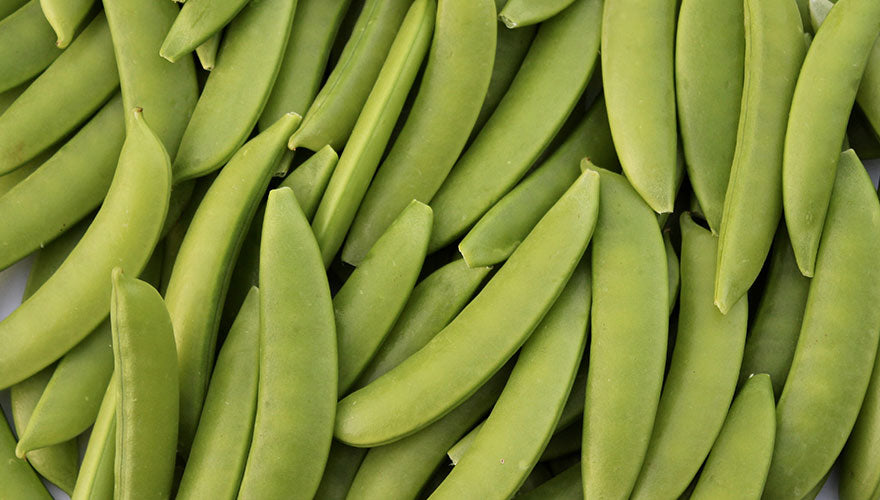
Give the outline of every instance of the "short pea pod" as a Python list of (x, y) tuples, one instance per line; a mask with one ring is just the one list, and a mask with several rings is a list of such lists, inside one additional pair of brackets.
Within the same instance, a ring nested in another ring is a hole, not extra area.
[(347, 262), (358, 263), (399, 212), (414, 198), (427, 204), (437, 191), (464, 148), (489, 86), (496, 43), (496, 24), (493, 0), (439, 0), (433, 37), (426, 68), (407, 119), (365, 196), (353, 224), (341, 257)]
[(880, 204), (868, 175), (855, 153), (850, 150), (842, 154), (816, 263), (816, 272), (810, 283), (802, 327), (789, 374), (777, 407), (777, 426), (775, 448), (765, 491), (765, 498), (799, 498), (811, 490), (830, 469), (850, 434), (865, 396), (877, 351), (880, 320), (880, 312), (870, 306), (880, 300), (880, 270), (864, 265), (880, 252)]
[(582, 468), (585, 498), (627, 498), (632, 491), (648, 448), (662, 386), (668, 333), (668, 280), (665, 248), (656, 215), (622, 175), (599, 169), (601, 180), (599, 215), (592, 244), (592, 284), (591, 339), (583, 425)]
[(36, 76), (52, 63), (63, 52), (55, 44), (55, 34), (43, 14), (39, 0), (31, 0), (10, 15), (0, 20), (0, 66), (3, 70), (0, 74), (0, 91), (6, 91)]
[(57, 38), (56, 43), (57, 47), (63, 49), (67, 47), (73, 39), (79, 27), (92, 11), (96, 2), (95, 0), (39, 0), (42, 11), (55, 33)]
[(338, 162), (338, 154), (329, 146), (325, 146), (293, 171), (280, 183), (278, 187), (291, 187), (307, 219), (311, 220), (317, 210), (320, 201)]
[(557, 500), (576, 500), (583, 499), (583, 489), (581, 479), (581, 464), (577, 463), (531, 491), (519, 497), (524, 500), (538, 500), (551, 498)]
[(232, 20), (247, 4), (249, 0), (192, 0), (184, 4), (173, 18), (173, 23), (161, 31), (166, 33), (159, 49), (159, 54), (168, 61), (175, 62), (188, 55), (218, 32)]
[(517, 75), (495, 112), (453, 168), (431, 202), (436, 216), (429, 252), (446, 245), (462, 234), (519, 181), (557, 133), (584, 90), (597, 63), (603, 0), (577, 0), (571, 7), (541, 26)]
[(746, 47), (743, 92), (736, 147), (723, 209), (716, 270), (715, 303), (724, 314), (744, 295), (759, 274), (768, 253), (781, 216), (782, 204), (782, 162), (784, 134), (797, 75), (804, 57), (805, 47), (800, 17), (795, 3), (790, 0), (747, 0), (744, 5)]
[[(337, 389), (337, 369), (336, 340), (332, 300), (318, 245), (292, 191), (287, 187), (270, 192), (264, 219), (260, 256), (260, 367), (257, 409), (252, 442), (239, 494), (240, 499), (287, 498), (312, 498), (318, 488), (331, 444)], [(289, 490), (289, 485), (296, 485), (295, 491)]]
[(549, 211), (488, 284), (453, 320), (424, 347), (378, 379), (343, 399), (338, 405), (335, 434), (340, 441), (359, 446), (371, 446), (385, 444), (418, 431), (442, 417), (471, 395), (502, 366), (527, 339), (562, 290), (589, 242), (598, 208), (598, 174), (585, 172)]
[(116, 443), (116, 437), (117, 375), (115, 371), (104, 394), (95, 423), (91, 430), (88, 442), (71, 500), (109, 500), (113, 498), (114, 486)]
[(676, 498), (683, 493), (702, 465), (722, 427), (735, 392), (745, 341), (748, 311), (747, 298), (743, 297), (725, 316), (715, 307), (712, 299), (718, 238), (698, 225), (685, 212), (680, 220), (682, 238), (681, 291), (677, 334), (671, 364), (661, 395), (651, 439), (640, 474), (632, 494), (633, 499)]
[(207, 71), (212, 71), (215, 65), (221, 39), (221, 32), (219, 31), (206, 41), (199, 45), (195, 50), (198, 59), (203, 69)]
[(16, 443), (11, 430), (4, 419), (0, 424), (0, 482), (3, 486), (4, 494), (11, 498), (34, 499), (44, 499), (48, 500), (53, 498), (43, 485), (39, 478), (27, 461), (19, 459), (15, 456), (14, 450)]
[(875, 361), (866, 395), (854, 427), (843, 451), (839, 464), (840, 472), (839, 495), (842, 500), (866, 500), (876, 498), (880, 488), (880, 428), (880, 355)]
[(345, 445), (334, 439), (331, 444), (326, 466), (314, 499), (319, 500), (345, 500), (355, 478), (360, 466), (369, 450), (365, 448), (358, 448)]
[(505, 4), (499, 15), (499, 19), (509, 28), (512, 29), (535, 24), (542, 22), (558, 14), (571, 5), (574, 0), (511, 0)]
[[(145, 123), (139, 111), (135, 110), (126, 125), (126, 137), (113, 180), (104, 203), (84, 236), (58, 270), (37, 292), (0, 323), (0, 345), (4, 346), (0, 359), (0, 365), (5, 367), (0, 379), (0, 387), (6, 387), (36, 372), (57, 359), (80, 341), (104, 319), (109, 311), (110, 285), (108, 277), (111, 269), (120, 264), (127, 267), (131, 273), (139, 273), (147, 262), (156, 244), (167, 211), (170, 188), (170, 162), (161, 142)], [(21, 336), (22, 331), (30, 332), (29, 336)]]
[(728, 413), (723, 426), (714, 444), (690, 498), (695, 500), (744, 499), (760, 499), (770, 465), (776, 425), (773, 392), (768, 374), (760, 374), (751, 377), (737, 395)]

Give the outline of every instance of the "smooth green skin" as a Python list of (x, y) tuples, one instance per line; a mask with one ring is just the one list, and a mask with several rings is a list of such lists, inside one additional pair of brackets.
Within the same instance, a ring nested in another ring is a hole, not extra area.
[(33, 80), (29, 80), (21, 84), (6, 91), (0, 92), (0, 114), (2, 114), (27, 88)]
[[(189, 56), (195, 49), (221, 30), (248, 4), (248, 0), (192, 0), (183, 4), (173, 19), (173, 24), (163, 30), (167, 34), (164, 38), (159, 49), (159, 55), (171, 62), (176, 62), (184, 56)], [(173, 3), (163, 2), (163, 5), (173, 6)]]
[(324, 192), (336, 167), (339, 158), (336, 152), (329, 146), (325, 146), (294, 170), (280, 183), (278, 187), (291, 187), (307, 219), (311, 220), (314, 216)]
[(690, 500), (760, 499), (770, 463), (776, 427), (774, 401), (770, 377), (766, 374), (758, 374), (750, 378), (734, 400), (719, 434), (708, 457), (692, 494)]
[(875, 500), (880, 494), (880, 355), (875, 361), (866, 395), (854, 427), (843, 451), (839, 463), (839, 495), (842, 500)]
[(471, 395), (503, 365), (528, 338), (561, 291), (582, 256), (591, 236), (598, 209), (599, 178), (595, 172), (585, 172), (549, 211), (501, 269), (459, 315), (424, 347), (375, 381), (348, 396), (338, 404), (335, 436), (343, 442), (358, 446), (375, 446), (388, 443), (418, 431), (442, 417)]
[(590, 305), (589, 267), (585, 261), (575, 270), (561, 294), (521, 350), (509, 379), (491, 412), (471, 445), (449, 475), (430, 497), (435, 499), (462, 498), (472, 495), (487, 498), (504, 498), (514, 496), (537, 462), (552, 435), (572, 386), (576, 371), (584, 352)]
[(45, 17), (57, 36), (56, 45), (59, 48), (64, 49), (70, 44), (74, 37), (78, 28), (82, 25), (95, 6), (96, 0), (39, 0), (41, 9)]
[(239, 494), (240, 499), (289, 498), (312, 498), (318, 488), (330, 449), (337, 392), (337, 349), (332, 300), (318, 245), (292, 191), (288, 187), (270, 191), (264, 220), (260, 253), (260, 365), (258, 402), (252, 442)]
[(112, 267), (123, 266), (133, 273), (139, 273), (146, 264), (159, 238), (160, 231), (167, 212), (170, 193), (170, 161), (160, 141), (146, 124), (139, 111), (135, 110), (126, 124), (127, 135), (113, 180), (104, 203), (83, 238), (54, 275), (31, 297), (0, 323), (0, 345), (5, 346), (0, 356), (0, 365), (5, 367), (0, 379), (0, 387), (5, 388), (35, 373), (60, 357), (80, 341), (104, 319), (109, 311), (110, 283), (107, 278)]
[(810, 280), (800, 273), (784, 225), (780, 225), (770, 254), (767, 281), (751, 324), (748, 338), (746, 342), (740, 375), (740, 384), (744, 383), (752, 374), (769, 373), (775, 396), (780, 396), (793, 359), (799, 336), (810, 284)]
[(525, 175), (528, 169), (547, 147), (575, 106), (597, 64), (603, 0), (577, 0), (571, 7), (541, 26), (515, 79), (490, 119), (454, 167), (432, 200), (431, 205), (435, 212), (435, 225), (429, 250), (433, 251), (447, 245), (466, 231)]
[(334, 439), (332, 442), (326, 466), (318, 489), (315, 495), (314, 500), (345, 500), (361, 464), (369, 450), (365, 448), (356, 448), (345, 445)]
[(221, 32), (218, 31), (195, 49), (197, 57), (203, 69), (210, 72), (215, 67), (217, 55), (221, 39)]
[(358, 211), (342, 253), (343, 261), (358, 264), (373, 244), (405, 206), (413, 199), (428, 203), (440, 187), (464, 148), (489, 87), (496, 47), (495, 10), (493, 0), (439, 0), (433, 37), (426, 67), (414, 102), (403, 127), (376, 175)]
[(263, 109), (279, 70), (297, 5), (297, 0), (250, 0), (247, 5), (225, 30), (219, 51), (221, 56), (208, 78), (185, 130), (173, 166), (175, 182), (205, 175), (222, 167), (247, 140)]
[(71, 500), (109, 500), (113, 498), (114, 488), (115, 449), (116, 439), (117, 374), (114, 372), (104, 394), (96, 420), (91, 432)]
[(171, 492), (174, 467), (176, 456), (178, 403), (177, 359), (171, 321), (161, 296), (149, 283), (125, 276), (120, 266), (113, 269), (110, 317), (113, 342), (116, 390), (118, 395), (116, 407), (116, 434), (114, 499), (168, 498)]
[(189, 225), (176, 257), (165, 295), (165, 299), (174, 328), (180, 374), (180, 414), (179, 448), (184, 453), (189, 450), (197, 427), (213, 364), (221, 311), (230, 282), (233, 268), (249, 226), (256, 212), (261, 199), (273, 175), (285, 141), (300, 122), (300, 116), (288, 113), (273, 126), (244, 145), (220, 172), (201, 201)]
[(656, 215), (623, 176), (597, 168), (601, 178), (599, 215), (592, 244), (592, 281), (591, 340), (583, 426), (582, 467), (585, 498), (625, 498), (629, 496), (637, 479), (650, 440), (663, 379), (668, 333), (668, 277), (666, 252)]
[(55, 45), (55, 33), (41, 10), (39, 0), (32, 0), (0, 21), (0, 66), (3, 70), (0, 74), (0, 91), (6, 91), (38, 75), (54, 61), (63, 51)]
[(364, 259), (333, 298), (338, 346), (339, 394), (347, 394), (374, 356), (391, 330), (406, 305), (415, 285), (425, 258), (433, 217), (430, 207), (414, 199), (376, 243)]
[(119, 82), (109, 29), (104, 14), (99, 13), (68, 48), (44, 71), (0, 117), (0, 175), (10, 172), (66, 136), (102, 106), (118, 87)]
[(581, 464), (577, 463), (526, 494), (518, 497), (523, 500), (540, 500), (544, 499), (565, 500), (575, 500), (584, 498), (581, 480)]
[(742, 100), (745, 47), (743, 0), (731, 0), (712, 3), (695, 0), (684, 0), (680, 8), (676, 35), (675, 78), (678, 117), (687, 177), (713, 233), (717, 234), (721, 226), (723, 206), (735, 150), (738, 125)]
[(724, 314), (746, 293), (760, 272), (768, 253), (781, 216), (782, 206), (782, 163), (784, 135), (792, 96), (805, 51), (801, 20), (795, 3), (790, 0), (745, 0), (745, 29), (746, 45), (743, 93), (736, 148), (725, 199), (720, 233), (714, 297), (716, 305)]
[(289, 112), (305, 115), (316, 96), (320, 88), (333, 44), (343, 19), (348, 10), (351, 0), (299, 0), (291, 32), (278, 75), (268, 100), (258, 122), (258, 128), (262, 130), (269, 126), (283, 114)]
[(333, 70), (309, 107), (302, 125), (290, 139), (288, 147), (293, 150), (301, 146), (314, 152), (328, 144), (339, 152), (345, 146), (378, 77), (397, 33), (413, 0), (368, 0), (364, 5), (352, 32)]
[(8, 495), (10, 498), (29, 499), (44, 499), (49, 500), (53, 498), (43, 485), (39, 477), (25, 460), (18, 459), (14, 453), (16, 442), (11, 430), (4, 419), (0, 424), (0, 482), (3, 486), (4, 495)]
[(499, 15), (499, 19), (505, 24), (507, 28), (512, 29), (536, 24), (544, 21), (558, 14), (571, 5), (575, 0), (511, 0), (504, 6)]
[[(382, 157), (411, 87), (429, 46), (437, 9), (435, 0), (415, 0), (403, 22), (354, 128), (330, 180), (312, 223), (312, 227), (322, 252), (324, 262), (327, 267), (341, 247)], [(359, 264), (360, 259), (353, 260), (348, 263)], [(343, 254), (343, 259), (351, 258)]]
[(679, 259), (672, 244), (670, 232), (667, 230), (663, 231), (664, 245), (666, 250), (669, 290), (669, 312), (672, 313), (679, 295), (681, 277), (680, 272), (680, 264)]
[(28, 0), (2, 0), (0, 3), (0, 21), (13, 13), (28, 2)]
[[(162, 268), (159, 291), (164, 297), (173, 271), (173, 266), (188, 228), (204, 196), (216, 178), (217, 172), (188, 183), (182, 185), (193, 184), (193, 190), (189, 201), (183, 209), (181, 214), (171, 227), (167, 229), (162, 244), (165, 248), (165, 257)], [(245, 296), (251, 285), (246, 285), (239, 301), (231, 313), (231, 317), (224, 330), (228, 330), (243, 301)]]
[(193, 444), (176, 497), (180, 499), (235, 498), (238, 492), (251, 440), (256, 410), (259, 372), (259, 294), (257, 288), (252, 286), (220, 350)]
[(816, 273), (810, 284), (802, 327), (790, 371), (777, 407), (777, 437), (764, 498), (800, 498), (812, 489), (831, 467), (851, 432), (867, 389), (878, 345), (880, 314), (872, 305), (880, 301), (880, 270), (864, 265), (880, 252), (880, 204), (869, 177), (855, 153), (850, 150), (842, 154), (816, 263)]
[(682, 239), (681, 276), (682, 282), (677, 333), (671, 364), (661, 395), (650, 443), (631, 497), (637, 499), (676, 498), (682, 494), (697, 473), (722, 427), (735, 392), (744, 348), (748, 319), (748, 304), (745, 296), (724, 316), (712, 302), (717, 244), (717, 236), (696, 224), (686, 212), (680, 219)]

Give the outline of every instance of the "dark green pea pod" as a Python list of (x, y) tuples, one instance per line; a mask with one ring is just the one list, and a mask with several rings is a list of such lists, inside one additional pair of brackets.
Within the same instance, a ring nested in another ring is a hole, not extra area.
[(49, 500), (54, 498), (46, 489), (37, 475), (27, 461), (17, 458), (14, 452), (16, 442), (11, 430), (5, 420), (0, 423), (0, 482), (3, 486), (3, 493), (11, 498), (28, 499), (42, 499)]
[(577, 463), (554, 477), (528, 493), (519, 497), (523, 500), (540, 500), (544, 499), (565, 500), (575, 500), (584, 499), (581, 478), (581, 464)]
[(680, 280), (680, 264), (679, 259), (672, 244), (669, 230), (664, 230), (663, 235), (667, 258), (667, 267), (669, 279), (669, 310), (671, 315), (679, 296)]
[(345, 445), (334, 439), (331, 444), (327, 462), (320, 484), (314, 498), (316, 500), (345, 500), (361, 464), (369, 450), (365, 448), (358, 448)]
[(10, 15), (0, 20), (0, 66), (3, 70), (0, 74), (0, 92), (10, 89), (38, 75), (63, 52), (55, 43), (55, 34), (42, 11), (39, 0), (31, 0)]
[(72, 41), (78, 29), (95, 7), (96, 0), (39, 0), (42, 11), (57, 36), (56, 46), (62, 49), (66, 48)]
[(512, 0), (504, 6), (499, 15), (499, 19), (504, 22), (507, 28), (513, 29), (536, 24), (547, 20), (558, 14), (573, 3), (573, 0)]
[(557, 459), (574, 454), (580, 455), (580, 451), (582, 447), (582, 422), (580, 419), (573, 424), (556, 431), (548, 442), (541, 455), (539, 461), (545, 462)]

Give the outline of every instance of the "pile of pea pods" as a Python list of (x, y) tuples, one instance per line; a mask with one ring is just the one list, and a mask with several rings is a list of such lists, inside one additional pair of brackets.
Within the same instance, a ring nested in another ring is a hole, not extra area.
[(880, 265), (880, 200), (863, 161), (880, 158), (880, 0), (185, 0), (0, 0), (0, 270), (28, 272), (21, 304), (0, 322), (0, 389), (9, 425), (0, 424), (0, 499), (236, 499), (790, 499), (815, 498), (831, 475), (840, 500), (880, 499)]

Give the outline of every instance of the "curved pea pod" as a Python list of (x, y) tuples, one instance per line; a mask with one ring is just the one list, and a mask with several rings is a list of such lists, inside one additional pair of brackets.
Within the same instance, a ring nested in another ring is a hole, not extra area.
[(221, 32), (219, 31), (206, 41), (199, 45), (195, 50), (198, 59), (203, 69), (210, 72), (215, 67), (217, 55), (221, 39)]
[[(180, 142), (180, 146), (173, 165), (175, 183), (207, 174), (222, 167), (247, 140), (265, 104), (278, 73), (298, 0), (261, 0), (250, 2), (225, 30), (219, 51), (223, 55), (210, 73)], [(237, 96), (231, 101), (228, 96)]]
[(581, 464), (577, 463), (552, 478), (526, 494), (518, 497), (524, 500), (538, 500), (551, 498), (557, 500), (574, 500), (583, 499), (583, 490), (581, 476)]
[(770, 498), (800, 498), (812, 489), (830, 469), (850, 434), (866, 393), (878, 345), (880, 314), (872, 305), (880, 301), (880, 270), (864, 265), (880, 252), (880, 204), (868, 175), (855, 153), (850, 150), (842, 154), (816, 263), (816, 273), (810, 284), (802, 327), (789, 374), (777, 407), (777, 426), (775, 447), (765, 492)]
[(715, 303), (724, 314), (744, 295), (759, 274), (768, 253), (781, 216), (782, 204), (782, 162), (784, 134), (795, 84), (805, 50), (801, 21), (796, 4), (789, 0), (745, 0), (745, 29), (746, 45), (743, 92), (736, 147), (723, 209), (716, 270)]
[(73, 39), (77, 30), (93, 10), (96, 0), (39, 0), (40, 5), (42, 12), (57, 36), (56, 47), (63, 49), (67, 47)]
[(457, 163), (431, 201), (435, 214), (435, 223), (429, 251), (434, 251), (450, 243), (468, 229), (524, 176), (529, 168), (549, 144), (575, 106), (597, 64), (603, 0), (577, 0), (571, 7), (541, 26), (517, 75), (495, 112)]
[(39, 0), (31, 0), (13, 13), (0, 21), (0, 66), (3, 70), (0, 74), (0, 91), (6, 91), (36, 76), (52, 63), (63, 52), (55, 43), (55, 35), (41, 9)]
[(0, 3), (0, 20), (4, 19), (13, 13), (28, 2), (28, 0), (2, 0)]
[(104, 394), (95, 423), (90, 433), (87, 447), (84, 455), (71, 500), (108, 500), (113, 498), (114, 490), (115, 459), (116, 447), (116, 409), (117, 401), (116, 380), (117, 374), (114, 372)]
[(582, 468), (585, 498), (623, 498), (629, 496), (637, 479), (650, 440), (663, 380), (668, 332), (668, 279), (665, 248), (656, 215), (623, 176), (597, 168), (601, 178), (599, 215), (592, 244), (592, 284), (591, 339), (583, 425)]
[[(172, 18), (173, 22), (162, 30), (165, 34), (159, 49), (159, 54), (168, 61), (176, 62), (184, 56), (187, 56), (203, 43), (207, 41), (225, 26), (247, 5), (249, 0), (193, 0), (185, 3)], [(162, 3), (172, 6), (167, 1)]]
[(735, 392), (746, 336), (748, 308), (747, 298), (743, 297), (725, 316), (713, 305), (712, 294), (714, 283), (717, 236), (697, 225), (686, 212), (681, 218), (682, 248), (681, 274), (682, 282), (677, 334), (670, 368), (662, 391), (650, 444), (632, 494), (633, 499), (676, 498), (682, 494), (697, 473), (722, 427)]
[(550, 210), (499, 271), (461, 313), (424, 347), (378, 379), (343, 399), (337, 406), (335, 437), (346, 443), (359, 446), (371, 446), (389, 443), (413, 433), (438, 420), (471, 395), (502, 366), (527, 339), (561, 291), (582, 256), (591, 236), (598, 209), (599, 178), (595, 172), (585, 172)]
[(865, 500), (875, 498), (880, 490), (880, 355), (875, 361), (866, 395), (854, 427), (841, 456), (839, 464), (840, 475), (838, 492), (841, 500)]
[(345, 445), (334, 439), (331, 444), (330, 450), (325, 468), (317, 491), (314, 496), (314, 500), (345, 500), (361, 464), (369, 450), (365, 448), (358, 448)]
[[(257, 409), (252, 442), (239, 494), (240, 499), (289, 497), (312, 498), (318, 488), (331, 444), (337, 389), (337, 349), (332, 300), (318, 245), (292, 191), (288, 188), (270, 191), (264, 220), (260, 256), (260, 367)], [(290, 491), (289, 485), (296, 485), (296, 491)]]
[(3, 493), (11, 498), (42, 499), (48, 500), (54, 498), (44, 486), (37, 475), (27, 461), (17, 458), (14, 452), (16, 443), (11, 430), (4, 419), (0, 424), (0, 482), (3, 486)]
[(505, 4), (499, 15), (499, 19), (510, 29), (537, 24), (553, 17), (561, 12), (572, 4), (575, 0), (511, 0)]
[(745, 499), (760, 499), (771, 458), (776, 426), (773, 392), (768, 374), (759, 374), (750, 378), (735, 398), (719, 434), (708, 457), (690, 498), (694, 500)]
[(438, 4), (433, 38), (426, 68), (407, 119), (365, 196), (353, 224), (341, 257), (347, 262), (358, 263), (399, 212), (414, 198), (427, 204), (437, 191), (463, 149), (479, 112), (489, 85), (496, 45), (495, 12), (493, 0), (441, 0)]
[(307, 219), (311, 220), (317, 210), (320, 201), (338, 162), (338, 154), (329, 146), (325, 146), (293, 171), (280, 183), (278, 187), (291, 187)]
[(273, 174), (285, 140), (299, 123), (299, 115), (287, 114), (273, 126), (244, 145), (220, 172), (199, 204), (178, 251), (165, 295), (165, 299), (174, 327), (180, 374), (180, 418), (179, 447), (185, 453), (189, 449), (198, 423), (213, 364), (221, 310), (229, 286), (231, 274), (248, 227)]

